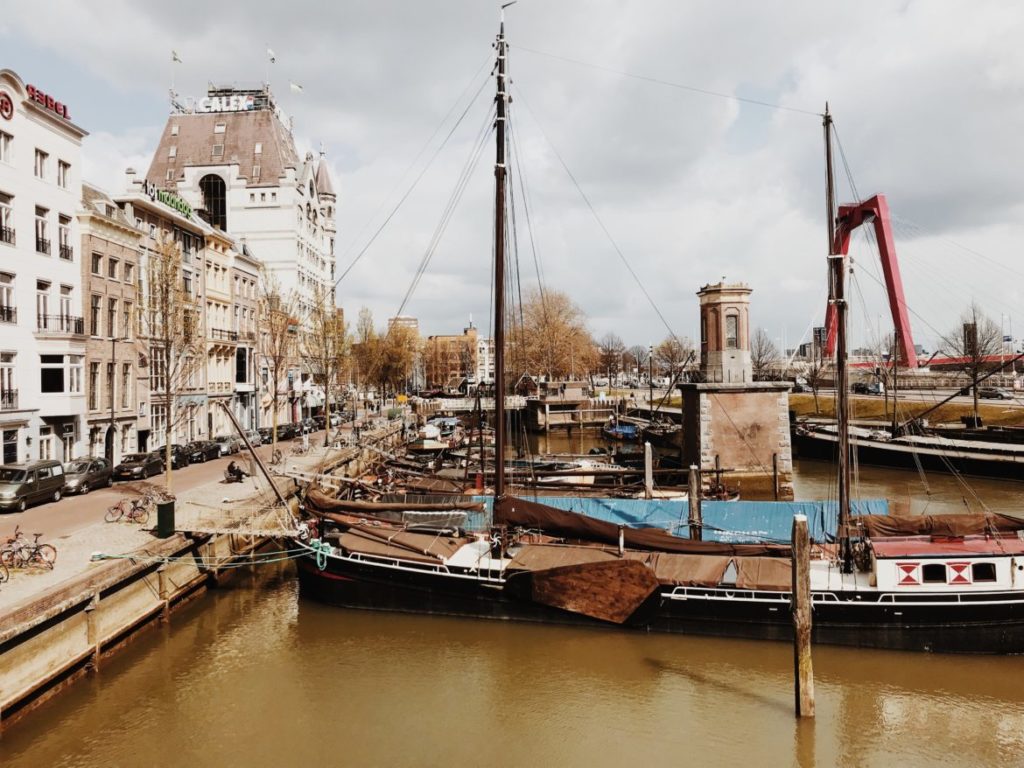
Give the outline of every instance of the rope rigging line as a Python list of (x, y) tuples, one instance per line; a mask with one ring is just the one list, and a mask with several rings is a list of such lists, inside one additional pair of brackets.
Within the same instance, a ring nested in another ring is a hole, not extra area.
[(737, 102), (821, 118), (823, 116), (820, 112), (782, 105), (770, 102), (710, 90), (643, 75), (636, 74), (593, 63), (587, 62), (518, 45), (514, 46), (509, 47), (534, 54), (617, 75), (702, 95), (715, 97)]
[[(492, 128), (494, 108), (490, 106), (480, 129), (443, 210), (442, 214), (403, 298), (395, 315), (401, 315), (410, 301), (436, 252), (467, 186), (478, 163)], [(386, 331), (376, 358), (367, 374), (371, 380), (383, 361), (385, 350), (383, 343), (388, 340), (395, 326), (391, 324)]]
[(682, 343), (649, 293), (599, 215), (597, 211), (551, 140), (538, 118), (537, 114), (530, 106), (528, 101), (520, 89), (516, 86), (516, 91), (530, 113), (546, 141), (551, 148), (563, 169), (567, 174), (603, 233), (613, 248), (615, 252), (672, 338), (678, 343)]

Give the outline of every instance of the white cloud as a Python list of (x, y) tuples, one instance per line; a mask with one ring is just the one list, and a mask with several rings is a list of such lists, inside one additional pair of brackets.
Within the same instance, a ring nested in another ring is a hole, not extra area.
[[(901, 224), (896, 234), (909, 301), (920, 312), (919, 337), (945, 329), (971, 297), (983, 298), (997, 318), (1020, 306), (1020, 279), (1008, 270), (1023, 234), (1024, 164), (1018, 145), (1024, 117), (1024, 10), (1011, 3), (960, 0), (839, 5), (802, 0), (781, 5), (758, 2), (566, 2), (519, 4), (508, 11), (516, 136), (528, 178), (536, 240), (549, 286), (568, 292), (590, 314), (596, 336), (610, 330), (642, 344), (665, 333), (567, 177), (547, 140), (558, 150), (659, 307), (679, 334), (693, 334), (698, 286), (723, 275), (752, 284), (754, 323), (792, 341), (823, 308), (825, 240), (820, 119), (706, 96), (532, 53), (533, 49), (651, 78), (818, 111), (830, 100), (846, 158), (861, 195), (885, 192)], [(431, 132), (489, 54), (496, 27), (496, 7), (470, 0), (435, 2), (250, 3), (246, 12), (193, 0), (155, 7), (121, 0), (96, 9), (76, 2), (50, 3), (45, 28), (37, 24), (38, 3), (8, 2), (0, 37), (17, 35), (74, 60), (118, 93), (164, 94), (170, 77), (170, 49), (179, 51), (175, 87), (184, 94), (202, 93), (207, 80), (251, 82), (264, 78), (266, 43), (278, 54), (269, 74), (304, 148), (326, 145), (339, 195), (338, 270), (364, 242), (404, 188), (399, 181)], [(423, 254), (491, 96), (490, 83), (449, 147), (339, 291), (352, 317), (365, 302), (381, 320), (395, 311)], [(427, 332), (448, 332), (489, 311), (491, 150), (487, 149), (411, 306)], [(85, 149), (86, 177), (118, 189), (125, 164), (145, 169), (165, 114), (138, 114), (106, 92), (81, 96), (111, 102), (106, 124), (91, 126)], [(884, 311), (870, 251), (859, 243), (854, 250), (866, 317)], [(534, 274), (532, 254), (522, 239), (519, 254), (524, 282)], [(287, 80), (304, 83), (303, 94), (288, 94)], [(851, 197), (840, 163), (841, 197)], [(975, 257), (947, 241), (954, 240), (983, 254)]]

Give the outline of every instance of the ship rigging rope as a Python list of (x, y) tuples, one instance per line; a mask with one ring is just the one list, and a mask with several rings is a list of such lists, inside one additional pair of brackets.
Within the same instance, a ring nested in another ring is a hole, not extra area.
[(820, 112), (754, 99), (683, 84), (644, 75), (640, 75), (594, 63), (586, 62), (518, 45), (514, 46), (508, 45), (511, 48), (582, 66), (675, 89), (689, 92), (762, 107), (811, 116), (819, 118), (823, 116)]
[[(395, 315), (401, 315), (412, 297), (437, 250), (471, 177), (473, 171), (478, 163), (490, 133), (493, 128), (494, 109), (493, 104), (486, 113), (484, 120), (445, 206), (439, 221)], [(383, 360), (385, 347), (382, 342), (377, 356), (367, 374), (368, 381), (372, 379)], [(396, 325), (391, 324), (381, 342), (387, 341)]]
[[(362, 258), (408, 198), (459, 127), (489, 82), (489, 74), (482, 82), (456, 121), (432, 154), (427, 162), (364, 246), (356, 255), (348, 266), (334, 282), (335, 289)], [(490, 55), (470, 81), (403, 175), (403, 179), (422, 155), (424, 151), (456, 108), (459, 103), (490, 59)]]
[(670, 335), (677, 343), (682, 344), (678, 337), (655, 302), (606, 226), (595, 208), (538, 119), (537, 113), (531, 108), (521, 89), (516, 86), (516, 92), (530, 113), (552, 151), (580, 195), (602, 232), (625, 267)]

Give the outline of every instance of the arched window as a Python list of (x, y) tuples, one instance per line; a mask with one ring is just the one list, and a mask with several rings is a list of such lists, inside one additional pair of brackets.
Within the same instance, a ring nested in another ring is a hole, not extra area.
[(201, 179), (199, 183), (203, 206), (209, 217), (211, 225), (221, 230), (226, 230), (226, 186), (224, 181), (220, 176), (213, 174), (208, 174)]
[(739, 318), (738, 313), (732, 312), (726, 315), (725, 320), (726, 349), (737, 349), (739, 336)]

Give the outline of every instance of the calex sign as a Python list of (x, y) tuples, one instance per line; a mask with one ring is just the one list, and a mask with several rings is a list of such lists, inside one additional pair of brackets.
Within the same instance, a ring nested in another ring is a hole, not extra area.
[(232, 112), (253, 110), (255, 104), (253, 95), (231, 95), (229, 96), (209, 96), (199, 99), (196, 106), (196, 111), (204, 113), (217, 112)]
[(144, 181), (142, 184), (142, 192), (152, 200), (160, 202), (176, 210), (187, 218), (191, 218), (192, 212), (191, 206), (186, 202), (176, 195), (165, 190), (159, 189), (150, 181)]

